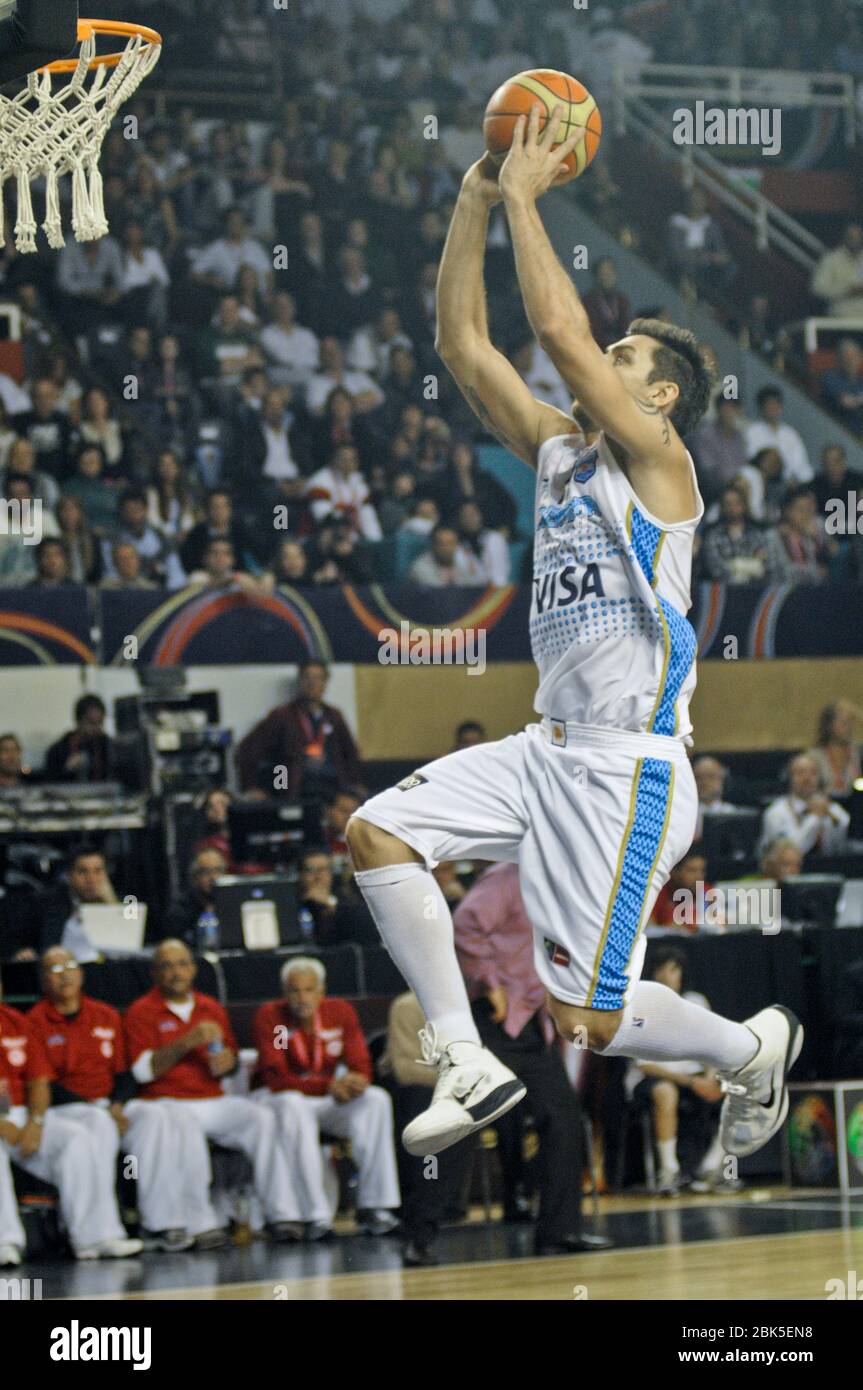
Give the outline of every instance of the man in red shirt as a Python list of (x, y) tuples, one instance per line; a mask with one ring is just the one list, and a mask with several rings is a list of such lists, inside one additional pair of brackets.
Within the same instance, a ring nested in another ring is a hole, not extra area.
[[(41, 961), (44, 998), (27, 1014), (27, 1021), (41, 1043), (51, 1066), (52, 1107), (63, 1119), (85, 1127), (92, 1138), (99, 1160), (100, 1184), (106, 1192), (115, 1192), (117, 1158), (122, 1139), (123, 1153), (135, 1159), (138, 1205), (147, 1247), (177, 1252), (189, 1248), (198, 1232), (186, 1232), (185, 1187), (209, 1161), (204, 1136), (193, 1118), (164, 1106), (135, 1099), (137, 1084), (128, 1068), (121, 1016), (113, 1007), (82, 994), (83, 970), (73, 955), (61, 946), (45, 951)], [(118, 1232), (123, 1232), (117, 1215)]]
[[(159, 1101), (194, 1118), (204, 1136), (245, 1154), (253, 1167), (255, 1188), (272, 1238), (283, 1242), (301, 1238), (300, 1211), (287, 1158), (280, 1141), (274, 1114), (244, 1097), (225, 1095), (220, 1079), (237, 1069), (238, 1049), (226, 1011), (217, 1000), (192, 989), (197, 967), (187, 946), (177, 939), (160, 942), (153, 956), (154, 989), (131, 1005), (125, 1014), (125, 1035), (129, 1061), (143, 1101)], [(187, 1230), (213, 1233), (220, 1225), (209, 1198), (210, 1173), (208, 1162), (187, 1196)], [(212, 1249), (217, 1242), (208, 1238), (207, 1244)]]
[(19, 1216), (9, 1160), (29, 1173), (58, 1187), (62, 1218), (77, 1259), (117, 1258), (137, 1254), (142, 1248), (141, 1241), (128, 1239), (118, 1221), (113, 1189), (105, 1191), (92, 1138), (85, 1130), (49, 1110), (51, 1066), (37, 1037), (23, 1015), (0, 1002), (0, 1265), (20, 1265), (27, 1240)]
[[(313, 1210), (323, 1214), (314, 1221), (328, 1221), (329, 1208), (324, 1190), (319, 1131), (350, 1139), (352, 1156), (358, 1168), (357, 1218), (364, 1233), (383, 1235), (399, 1226), (393, 1212), (400, 1202), (393, 1138), (392, 1104), (388, 1092), (371, 1083), (374, 1070), (355, 1009), (347, 1001), (325, 997), (325, 970), (320, 961), (310, 957), (296, 957), (285, 963), (281, 973), (283, 999), (260, 1005), (252, 1026), (258, 1053), (258, 1069), (252, 1083), (262, 1108), (276, 1114), (285, 1143), (296, 1149)], [(302, 1106), (314, 1124), (304, 1124), (298, 1135), (294, 1118), (297, 1092), (303, 1096)]]

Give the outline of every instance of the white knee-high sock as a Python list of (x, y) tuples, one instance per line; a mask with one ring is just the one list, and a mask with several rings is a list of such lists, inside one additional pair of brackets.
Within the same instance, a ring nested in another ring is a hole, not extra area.
[(619, 1028), (611, 1043), (601, 1050), (604, 1056), (629, 1056), (648, 1061), (694, 1060), (725, 1072), (735, 1072), (752, 1059), (759, 1046), (755, 1036), (745, 1025), (733, 1022), (683, 998), (670, 988), (657, 982), (640, 981), (634, 988)]
[(453, 925), (449, 907), (436, 880), (422, 864), (413, 862), (357, 871), (355, 877), (387, 949), (404, 977), (416, 994), (427, 1018), (434, 1025), (440, 1044), (462, 1041), (480, 1043), (455, 951)]

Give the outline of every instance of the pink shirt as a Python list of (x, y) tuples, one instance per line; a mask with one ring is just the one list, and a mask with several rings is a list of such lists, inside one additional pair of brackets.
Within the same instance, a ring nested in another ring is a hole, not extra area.
[[(528, 1021), (545, 1003), (546, 989), (535, 971), (533, 929), (526, 914), (519, 887), (517, 865), (506, 863), (492, 866), (476, 881), (454, 913), (455, 945), (470, 997), (478, 998), (492, 988), (504, 987), (507, 995), (507, 1012), (503, 1027), (512, 1038), (518, 1036)], [(547, 1037), (551, 1034), (550, 1021), (544, 1014), (543, 1021)]]

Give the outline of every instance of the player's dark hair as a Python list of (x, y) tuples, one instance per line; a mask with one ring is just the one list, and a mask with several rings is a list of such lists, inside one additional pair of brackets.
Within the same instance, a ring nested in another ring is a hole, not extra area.
[(713, 373), (704, 350), (699, 344), (691, 331), (658, 319), (636, 318), (629, 326), (627, 333), (647, 336), (655, 339), (658, 345), (654, 351), (654, 365), (647, 379), (648, 384), (658, 381), (670, 381), (677, 385), (680, 394), (670, 416), (681, 437), (694, 429), (707, 410), (713, 383)]

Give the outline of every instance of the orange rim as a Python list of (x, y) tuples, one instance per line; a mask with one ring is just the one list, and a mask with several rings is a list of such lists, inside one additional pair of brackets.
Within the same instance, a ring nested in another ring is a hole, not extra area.
[[(105, 35), (128, 38), (139, 35), (148, 43), (155, 46), (162, 46), (162, 36), (156, 31), (144, 25), (117, 21), (80, 19), (78, 25), (78, 43), (82, 44), (94, 35)], [(77, 69), (79, 61), (77, 56), (52, 62), (38, 70), (56, 73), (72, 73)], [(92, 70), (102, 66), (112, 67), (118, 64), (125, 50), (94, 56), (89, 65)]]

